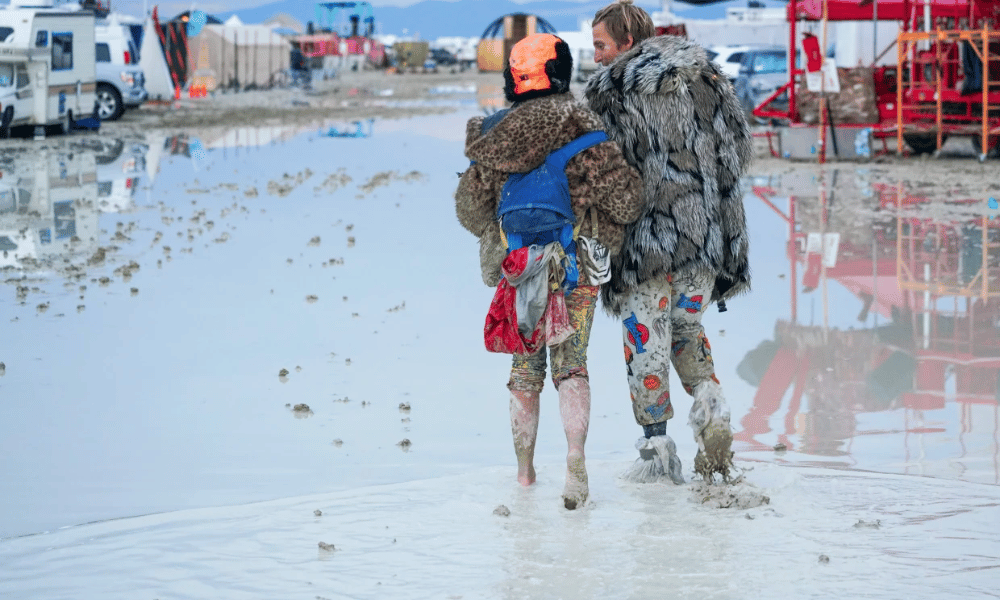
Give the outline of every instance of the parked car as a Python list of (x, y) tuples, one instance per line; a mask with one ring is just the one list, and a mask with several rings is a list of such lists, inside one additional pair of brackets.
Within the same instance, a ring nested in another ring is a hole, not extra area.
[(595, 54), (593, 48), (583, 48), (579, 50), (576, 62), (576, 80), (580, 82), (585, 82), (601, 66), (594, 61)]
[(138, 52), (132, 36), (127, 27), (114, 21), (98, 23), (95, 28), (96, 93), (98, 117), (103, 121), (111, 121), (119, 119), (126, 109), (140, 106), (148, 97), (148, 93), (144, 87), (145, 79), (143, 71), (139, 64)]
[[(755, 47), (744, 52), (734, 84), (736, 94), (748, 115), (759, 105), (770, 96), (780, 87), (788, 82), (787, 59), (787, 50), (781, 46)], [(783, 101), (787, 107), (787, 93), (777, 100), (778, 106)]]
[(723, 45), (721, 46), (713, 46), (706, 49), (709, 59), (718, 63), (724, 73), (733, 81), (737, 78), (744, 54), (748, 51), (753, 49), (757, 46), (749, 45)]
[(443, 66), (457, 65), (458, 61), (454, 54), (443, 48), (432, 48), (429, 52), (429, 59), (433, 60), (436, 65)]

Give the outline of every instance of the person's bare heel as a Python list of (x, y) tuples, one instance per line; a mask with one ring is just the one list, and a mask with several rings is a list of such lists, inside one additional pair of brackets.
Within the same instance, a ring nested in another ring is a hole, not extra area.
[(584, 505), (589, 495), (589, 484), (585, 464), (585, 458), (582, 452), (570, 454), (567, 459), (567, 466), (566, 481), (563, 496), (564, 505), (567, 510), (574, 510)]

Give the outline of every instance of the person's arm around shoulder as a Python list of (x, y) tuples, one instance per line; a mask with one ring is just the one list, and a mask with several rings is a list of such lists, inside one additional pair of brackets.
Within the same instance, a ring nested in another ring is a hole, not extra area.
[(567, 177), (571, 183), (576, 185), (584, 192), (580, 195), (587, 198), (588, 204), (594, 206), (606, 214), (613, 222), (623, 225), (630, 224), (640, 217), (645, 207), (643, 188), (640, 173), (626, 161), (619, 146), (610, 139), (582, 152), (567, 164)]

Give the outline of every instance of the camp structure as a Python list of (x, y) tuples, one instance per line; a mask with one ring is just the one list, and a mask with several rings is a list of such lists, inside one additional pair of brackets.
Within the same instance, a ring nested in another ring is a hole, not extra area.
[(188, 40), (188, 57), (189, 71), (186, 78), (188, 83), (210, 91), (220, 88), (242, 90), (272, 87), (284, 71), (289, 68), (291, 45), (285, 37), (275, 31), (275, 26), (244, 24), (235, 14), (222, 24), (207, 24), (195, 35)]
[(504, 70), (508, 62), (511, 49), (517, 42), (526, 37), (538, 33), (556, 33), (555, 29), (549, 22), (538, 16), (522, 13), (512, 13), (501, 17), (492, 22), (485, 30), (477, 47), (477, 61), (479, 71), (500, 72)]
[(35, 125), (37, 136), (48, 125), (61, 124), (65, 132), (71, 131), (74, 120), (90, 117), (94, 112), (96, 98), (95, 51), (95, 20), (93, 12), (67, 6), (55, 6), (51, 0), (14, 0), (9, 6), (0, 8), (0, 114), (0, 133), (6, 133), (12, 125)]
[(385, 47), (374, 38), (375, 22), (371, 5), (367, 2), (318, 2), (315, 6), (316, 21), (308, 23), (305, 34), (292, 37), (292, 42), (300, 48), (314, 76), (325, 78), (334, 77), (340, 70), (357, 70), (371, 67), (376, 68), (384, 66), (386, 61)]
[(151, 99), (170, 99), (182, 90), (208, 92), (220, 89), (243, 90), (273, 87), (289, 68), (291, 44), (279, 31), (282, 27), (278, 24), (264, 25), (245, 24), (235, 15), (223, 23), (206, 16), (201, 24), (180, 17), (168, 22), (160, 23), (155, 8), (144, 32), (140, 63), (146, 74), (148, 91)]

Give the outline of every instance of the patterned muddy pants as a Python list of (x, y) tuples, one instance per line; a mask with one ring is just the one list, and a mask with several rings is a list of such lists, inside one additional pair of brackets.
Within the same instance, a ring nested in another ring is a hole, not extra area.
[[(548, 349), (551, 359), (552, 380), (557, 390), (561, 382), (571, 377), (579, 377), (588, 378), (587, 363), (587, 349), (592, 326), (599, 286), (579, 286), (565, 298), (570, 322), (575, 331), (572, 336), (562, 343)], [(514, 355), (510, 379), (507, 386), (510, 390), (533, 391), (537, 392), (542, 390), (546, 373), (546, 350), (543, 346), (536, 352), (526, 355)]]
[(698, 383), (711, 379), (717, 382), (709, 341), (705, 335), (701, 320), (710, 300), (714, 282), (711, 278), (698, 276), (671, 277), (667, 276), (645, 282), (627, 299), (623, 313), (624, 350), (634, 415), (637, 423), (642, 426), (665, 422), (674, 416), (669, 390), (670, 365), (673, 364), (683, 385), (689, 394)]

